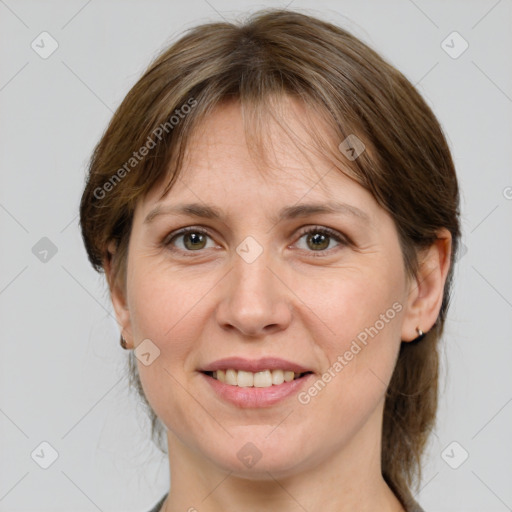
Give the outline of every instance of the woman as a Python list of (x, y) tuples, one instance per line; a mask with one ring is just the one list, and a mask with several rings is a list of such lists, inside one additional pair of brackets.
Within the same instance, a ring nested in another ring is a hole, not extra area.
[(80, 208), (83, 239), (93, 267), (105, 272), (121, 334), (121, 345), (130, 352), (131, 380), (148, 406), (157, 443), (165, 426), (171, 477), (170, 490), (152, 510), (173, 511), (269, 510), (420, 511), (411, 487), (420, 476), (420, 457), (434, 422), (437, 403), (438, 345), (447, 312), (453, 264), (459, 241), (459, 192), (453, 163), (444, 135), (433, 113), (407, 79), (362, 42), (336, 26), (296, 12), (275, 10), (257, 13), (242, 26), (218, 22), (195, 28), (161, 54), (127, 95), (94, 152)]

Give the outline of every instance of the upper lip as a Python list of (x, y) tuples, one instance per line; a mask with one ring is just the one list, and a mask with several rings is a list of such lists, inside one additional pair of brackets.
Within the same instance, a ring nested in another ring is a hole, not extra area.
[(273, 370), (280, 369), (286, 371), (293, 371), (296, 373), (310, 372), (311, 370), (299, 364), (281, 358), (273, 357), (266, 357), (255, 360), (251, 360), (241, 357), (230, 357), (217, 360), (208, 364), (199, 370), (205, 372), (231, 369), (247, 371), (255, 373), (266, 370)]

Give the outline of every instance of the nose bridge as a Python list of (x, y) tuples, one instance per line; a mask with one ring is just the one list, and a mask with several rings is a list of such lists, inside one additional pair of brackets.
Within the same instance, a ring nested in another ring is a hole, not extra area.
[(269, 249), (261, 244), (251, 237), (247, 237), (236, 249), (237, 253), (233, 259), (233, 271), (229, 273), (229, 284), (226, 288), (225, 293), (218, 310), (218, 322), (225, 327), (231, 326), (246, 335), (256, 336), (260, 334), (268, 334), (270, 330), (279, 330), (285, 328), (290, 323), (291, 313), (285, 286), (280, 282), (269, 268), (272, 264), (273, 257)]
[(262, 250), (259, 254), (254, 247), (250, 247), (245, 253), (242, 243), (237, 250), (237, 257), (234, 258), (234, 268), (233, 277), (235, 286), (234, 289), (235, 293), (249, 294), (249, 296), (257, 297), (263, 293), (262, 299), (269, 300), (271, 292), (272, 285), (269, 281), (272, 274), (269, 269), (270, 259), (270, 252), (268, 249)]

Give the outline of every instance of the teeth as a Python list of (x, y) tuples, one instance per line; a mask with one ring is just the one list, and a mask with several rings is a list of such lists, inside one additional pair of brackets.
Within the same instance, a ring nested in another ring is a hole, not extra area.
[(300, 376), (302, 374), (291, 371), (285, 371), (280, 369), (274, 370), (266, 370), (254, 373), (240, 370), (228, 369), (214, 371), (212, 377), (226, 384), (241, 387), (258, 387), (262, 388), (269, 387), (273, 385), (279, 385), (285, 382), (290, 382)]
[(285, 382), (289, 382), (293, 380), (295, 376), (293, 371), (284, 371), (284, 378)]
[(236, 386), (237, 384), (238, 386), (237, 379), (237, 373), (236, 371), (232, 369), (227, 369), (225, 375), (225, 383)]
[(239, 387), (252, 387), (254, 383), (254, 374), (250, 372), (242, 371), (238, 371), (237, 374), (237, 383)]
[(278, 385), (283, 383), (284, 381), (284, 374), (283, 370), (274, 370), (271, 372), (272, 376), (272, 384), (274, 385)]

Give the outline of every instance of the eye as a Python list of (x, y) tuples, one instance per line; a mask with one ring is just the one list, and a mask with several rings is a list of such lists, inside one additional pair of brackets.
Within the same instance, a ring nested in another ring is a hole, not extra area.
[[(162, 244), (170, 250), (185, 253), (201, 252), (201, 250), (215, 247), (215, 244), (208, 246), (208, 239), (212, 239), (210, 235), (204, 228), (190, 226), (172, 233), (163, 240)], [(345, 237), (337, 231), (324, 227), (315, 226), (307, 228), (300, 233), (299, 240), (305, 237), (306, 248), (300, 246), (300, 249), (311, 253), (316, 252), (315, 256), (325, 256), (321, 253), (330, 253), (333, 247), (329, 247), (333, 240), (340, 246), (345, 246), (349, 244)]]
[[(164, 239), (163, 244), (171, 250), (180, 250), (183, 252), (196, 252), (209, 247), (206, 246), (207, 240), (210, 236), (206, 230), (196, 227), (188, 227), (182, 229), (177, 232), (172, 233)], [(175, 241), (181, 239), (181, 246), (176, 247)]]
[[(306, 247), (305, 251), (323, 253), (327, 252), (330, 253), (332, 248), (328, 248), (333, 240), (339, 245), (344, 246), (348, 245), (348, 242), (343, 235), (329, 228), (316, 226), (315, 227), (309, 228), (301, 232), (299, 240), (305, 237)], [(323, 254), (316, 254), (313, 256), (323, 256)]]

